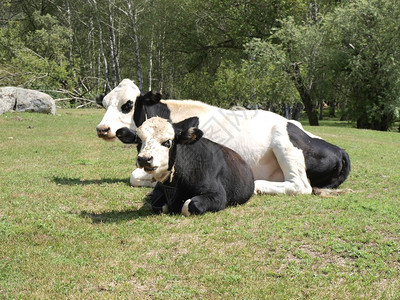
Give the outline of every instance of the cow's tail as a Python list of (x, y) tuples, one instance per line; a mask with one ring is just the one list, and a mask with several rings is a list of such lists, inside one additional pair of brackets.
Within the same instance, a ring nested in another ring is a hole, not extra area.
[(341, 153), (342, 157), (341, 162), (341, 167), (340, 172), (334, 181), (330, 183), (330, 184), (322, 188), (313, 188), (313, 194), (314, 194), (327, 197), (342, 194), (352, 190), (349, 189), (341, 190), (333, 190), (331, 189), (335, 189), (341, 185), (347, 178), (350, 172), (351, 166), (350, 159), (348, 154), (345, 150), (341, 149)]

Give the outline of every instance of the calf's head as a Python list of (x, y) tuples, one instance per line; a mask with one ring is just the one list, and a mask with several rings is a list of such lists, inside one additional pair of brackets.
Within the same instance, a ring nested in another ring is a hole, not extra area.
[(137, 158), (137, 166), (144, 169), (148, 173), (152, 174), (157, 181), (164, 182), (170, 175), (177, 144), (190, 144), (194, 143), (202, 137), (203, 132), (197, 128), (199, 122), (197, 117), (193, 117), (177, 123), (171, 124), (168, 120), (157, 117), (153, 117), (144, 122), (138, 129), (136, 133), (133, 130), (119, 129), (117, 134), (120, 139), (132, 139), (136, 138), (140, 139), (142, 145)]
[(116, 140), (116, 132), (118, 128), (126, 127), (133, 130), (136, 130), (136, 126), (133, 118), (134, 114), (135, 106), (137, 100), (144, 96), (146, 101), (156, 101), (161, 99), (161, 94), (156, 94), (151, 92), (142, 96), (139, 89), (134, 83), (134, 82), (128, 79), (123, 79), (120, 84), (104, 97), (101, 96), (97, 97), (96, 102), (101, 105), (107, 110), (101, 122), (96, 126), (97, 136), (105, 140)]

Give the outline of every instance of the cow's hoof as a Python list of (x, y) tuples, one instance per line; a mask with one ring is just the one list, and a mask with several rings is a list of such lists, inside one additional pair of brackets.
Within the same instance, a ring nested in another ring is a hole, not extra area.
[(187, 217), (191, 215), (191, 213), (189, 211), (189, 205), (191, 201), (191, 199), (187, 199), (189, 200), (186, 200), (182, 208), (182, 214)]
[(162, 213), (167, 214), (169, 213), (169, 209), (167, 204), (164, 204), (162, 207)]

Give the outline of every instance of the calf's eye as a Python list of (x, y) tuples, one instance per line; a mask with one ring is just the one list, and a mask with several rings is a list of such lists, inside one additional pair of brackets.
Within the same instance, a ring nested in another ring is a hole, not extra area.
[(169, 148), (171, 146), (171, 142), (172, 141), (168, 140), (160, 144), (163, 146)]
[(129, 113), (132, 110), (133, 106), (133, 102), (130, 100), (128, 101), (124, 104), (121, 107), (122, 112), (125, 114)]

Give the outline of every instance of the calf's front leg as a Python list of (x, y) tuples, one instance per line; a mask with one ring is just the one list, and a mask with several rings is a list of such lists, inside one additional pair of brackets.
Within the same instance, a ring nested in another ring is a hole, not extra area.
[(202, 214), (208, 211), (212, 211), (214, 212), (225, 209), (227, 205), (227, 201), (225, 192), (211, 192), (200, 195), (196, 196), (190, 199), (186, 200), (182, 208), (182, 214), (187, 217), (193, 214)]

